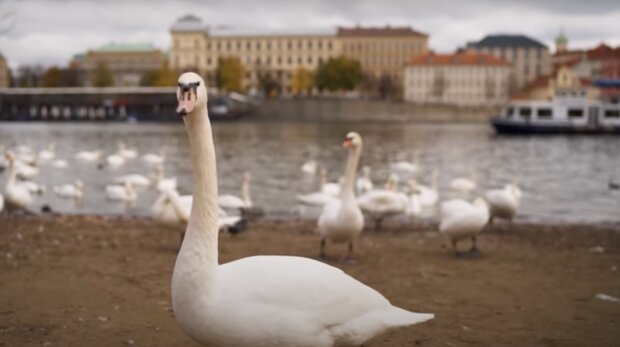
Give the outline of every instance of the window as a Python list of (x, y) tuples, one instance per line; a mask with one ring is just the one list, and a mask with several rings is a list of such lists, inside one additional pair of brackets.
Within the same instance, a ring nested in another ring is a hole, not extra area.
[(514, 108), (512, 107), (510, 107), (506, 109), (506, 117), (508, 118), (512, 118), (512, 117), (514, 113)]
[(530, 118), (531, 116), (532, 111), (531, 108), (527, 107), (523, 107), (519, 109), (519, 113), (522, 118)]
[(537, 117), (540, 118), (551, 118), (552, 116), (552, 109), (550, 108), (539, 108), (537, 111)]
[(260, 50), (261, 47), (260, 42), (257, 42), (256, 45), (256, 49), (259, 50)]
[(569, 110), (568, 108), (568, 117), (571, 118), (579, 118), (583, 117), (583, 109), (570, 108)]
[(219, 41), (216, 45), (216, 48), (219, 49), (220, 49), (220, 45)]
[(249, 51), (251, 48), (251, 43), (249, 42), (247, 42), (246, 47)]
[(328, 42), (327, 47), (330, 51), (332, 48), (332, 43), (330, 42)]
[(606, 118), (620, 118), (620, 110), (616, 109), (616, 110), (611, 109), (607, 109), (606, 111), (605, 109), (604, 116)]

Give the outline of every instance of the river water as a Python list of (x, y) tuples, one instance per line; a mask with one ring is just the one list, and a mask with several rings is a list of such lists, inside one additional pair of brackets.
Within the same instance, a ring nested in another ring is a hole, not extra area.
[[(585, 222), (620, 221), (620, 191), (608, 189), (610, 180), (620, 182), (620, 136), (498, 136), (485, 124), (427, 124), (333, 123), (329, 124), (236, 122), (213, 124), (217, 154), (220, 193), (239, 194), (243, 171), (252, 173), (251, 199), (270, 216), (280, 218), (316, 216), (316, 209), (299, 207), (294, 195), (317, 190), (318, 177), (301, 174), (300, 166), (312, 158), (329, 170), (330, 181), (336, 181), (343, 171), (347, 153), (340, 146), (347, 131), (355, 130), (362, 134), (364, 141), (362, 164), (371, 166), (374, 184), (382, 185), (390, 174), (389, 164), (398, 160), (412, 160), (417, 151), (420, 171), (413, 176), (423, 183), (429, 182), (433, 169), (438, 171), (441, 198), (450, 198), (448, 184), (455, 177), (474, 177), (479, 186), (473, 197), (490, 188), (497, 188), (516, 179), (524, 193), (518, 219), (545, 222)], [(34, 180), (47, 186), (47, 192), (36, 199), (33, 210), (47, 204), (55, 211), (66, 213), (128, 214), (147, 215), (157, 194), (153, 189), (139, 189), (137, 202), (133, 206), (105, 200), (105, 187), (114, 177), (130, 173), (150, 174), (150, 168), (139, 159), (131, 160), (118, 169), (98, 169), (96, 164), (75, 161), (72, 156), (79, 150), (101, 149), (107, 154), (115, 152), (119, 139), (138, 150), (140, 155), (165, 149), (167, 158), (165, 166), (166, 176), (178, 177), (179, 189), (182, 193), (191, 193), (191, 164), (189, 160), (187, 135), (182, 124), (108, 123), (0, 123), (0, 144), (6, 149), (20, 144), (41, 150), (53, 141), (56, 145), (56, 159), (66, 159), (70, 166), (64, 170), (41, 165), (41, 172)], [(52, 191), (54, 185), (74, 182), (78, 178), (84, 182), (85, 197), (81, 205), (56, 197)], [(7, 175), (6, 171), (0, 174), (2, 188)], [(402, 181), (411, 177), (401, 174)]]

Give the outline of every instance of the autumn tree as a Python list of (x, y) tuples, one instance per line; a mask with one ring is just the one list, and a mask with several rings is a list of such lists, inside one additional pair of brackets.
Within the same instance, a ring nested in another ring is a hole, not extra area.
[(62, 86), (61, 81), (61, 77), (62, 73), (61, 69), (55, 66), (52, 66), (46, 70), (43, 76), (43, 82), (42, 80), (43, 87), (60, 87)]
[(320, 64), (315, 75), (315, 84), (319, 90), (327, 90), (331, 91), (346, 90), (352, 90), (362, 81), (363, 77), (362, 71), (360, 63), (356, 60), (341, 56), (335, 58), (331, 58), (324, 63)]
[(291, 80), (291, 86), (293, 93), (299, 95), (299, 94), (308, 92), (312, 88), (313, 84), (311, 72), (306, 69), (300, 66), (294, 73)]
[(93, 86), (98, 87), (106, 87), (114, 85), (114, 79), (112, 74), (105, 63), (99, 63), (93, 73), (91, 82)]
[(220, 57), (218, 60), (218, 67), (216, 71), (216, 84), (219, 89), (226, 91), (234, 91), (241, 92), (243, 89), (242, 83), (244, 75), (244, 68), (239, 58), (237, 57)]

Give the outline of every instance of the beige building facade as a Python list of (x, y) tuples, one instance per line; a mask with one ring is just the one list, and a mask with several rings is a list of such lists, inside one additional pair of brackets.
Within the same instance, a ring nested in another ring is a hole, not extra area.
[(0, 88), (2, 88), (9, 87), (10, 83), (9, 70), (8, 65), (5, 59), (1, 53), (0, 54)]
[(115, 86), (138, 86), (144, 74), (151, 71), (158, 70), (166, 60), (166, 56), (162, 51), (147, 43), (130, 44), (124, 43), (111, 43), (96, 49), (94, 49), (82, 54), (76, 54), (70, 62), (70, 68), (77, 70), (79, 75), (80, 84), (84, 86), (91, 86), (93, 74), (100, 64), (104, 64), (109, 70), (113, 76)]
[(542, 43), (538, 41), (523, 35), (490, 35), (477, 42), (471, 42), (467, 44), (466, 50), (470, 52), (485, 53), (491, 54), (502, 60), (509, 62), (512, 66), (511, 79), (509, 88), (511, 92), (517, 91), (541, 76), (549, 74), (551, 70), (551, 59), (548, 47)]
[(364, 72), (372, 76), (379, 76), (382, 72), (400, 78), (405, 63), (415, 54), (426, 52), (428, 37), (409, 28), (339, 28), (335, 34), (280, 34), (258, 35), (212, 35), (198, 17), (186, 16), (179, 19), (170, 29), (171, 37), (170, 60), (171, 67), (177, 70), (195, 69), (206, 76), (209, 84), (214, 85), (214, 80), (219, 57), (238, 57), (246, 70), (243, 85), (249, 90), (257, 90), (259, 83), (259, 75), (268, 74), (280, 84), (282, 94), (288, 94), (292, 92), (291, 79), (297, 69), (303, 68), (311, 72), (317, 69), (320, 64), (331, 58), (343, 55), (358, 60), (361, 64)]
[(459, 52), (455, 54), (438, 54), (430, 53), (414, 58), (405, 70), (404, 85), (404, 100), (410, 102), (424, 104), (450, 105), (461, 106), (500, 106), (508, 100), (508, 87), (512, 65), (488, 53), (475, 53)]

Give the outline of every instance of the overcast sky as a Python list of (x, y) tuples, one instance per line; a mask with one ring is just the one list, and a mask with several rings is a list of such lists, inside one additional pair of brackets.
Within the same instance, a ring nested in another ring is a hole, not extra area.
[[(323, 32), (332, 30), (337, 26), (370, 25), (407, 25), (429, 34), (431, 50), (448, 53), (468, 41), (477, 40), (490, 33), (525, 33), (550, 45), (563, 27), (573, 48), (590, 47), (603, 41), (615, 45), (620, 45), (620, 0), (476, 0), (460, 1), (438, 0), (427, 1), (405, 0), (226, 0), (188, 0), (176, 1), (146, 0), (0, 0), (0, 12), (14, 12), (12, 30), (0, 37), (0, 51), (14, 68), (22, 64), (65, 65), (73, 54), (97, 47), (109, 42), (150, 42), (163, 49), (168, 49), (170, 40), (168, 30), (175, 20), (182, 15), (191, 14), (201, 17), (206, 24), (221, 30), (248, 32), (264, 32), (272, 30), (298, 32)], [(7, 23), (1, 19), (0, 28)]]

